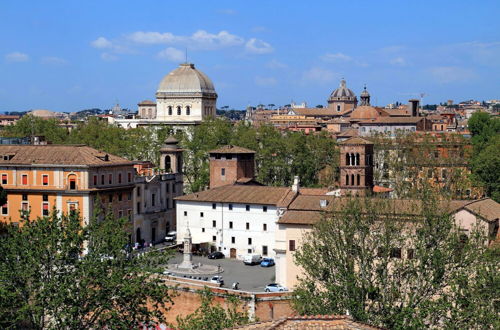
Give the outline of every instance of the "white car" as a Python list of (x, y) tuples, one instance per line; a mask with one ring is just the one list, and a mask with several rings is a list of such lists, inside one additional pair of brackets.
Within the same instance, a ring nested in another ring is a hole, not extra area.
[(224, 284), (224, 280), (223, 280), (222, 276), (215, 275), (217, 276), (213, 276), (210, 280), (210, 283), (218, 284), (222, 286)]
[(271, 283), (273, 284), (268, 284), (265, 288), (265, 292), (279, 292), (288, 291), (288, 289), (287, 288), (276, 283)]

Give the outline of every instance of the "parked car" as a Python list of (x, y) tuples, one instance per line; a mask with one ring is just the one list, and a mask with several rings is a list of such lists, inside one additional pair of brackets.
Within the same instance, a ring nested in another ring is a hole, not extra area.
[(218, 251), (211, 253), (208, 255), (208, 259), (220, 259), (224, 258), (224, 254), (222, 252)]
[(260, 254), (247, 254), (246, 256), (245, 254), (243, 261), (245, 265), (249, 265), (260, 264), (262, 258)]
[(176, 241), (176, 231), (169, 231), (165, 237), (165, 242), (172, 244), (174, 244)]
[(221, 285), (221, 286), (224, 285), (224, 281), (222, 276), (216, 275), (217, 276), (213, 276), (210, 280), (211, 283), (213, 283)]
[(272, 284), (268, 284), (265, 288), (265, 292), (279, 292), (288, 291), (288, 289), (287, 288), (280, 285), (276, 283), (270, 283)]
[(271, 267), (275, 265), (274, 259), (272, 258), (266, 258), (262, 259), (262, 260), (260, 264), (261, 267)]

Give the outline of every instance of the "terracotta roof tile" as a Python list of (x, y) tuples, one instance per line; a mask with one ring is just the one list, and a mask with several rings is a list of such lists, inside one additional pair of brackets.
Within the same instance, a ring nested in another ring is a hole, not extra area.
[(381, 117), (374, 119), (370, 120), (366, 120), (359, 122), (360, 125), (375, 124), (415, 124), (419, 122), (425, 118), (423, 117)]
[(312, 315), (310, 316), (291, 316), (275, 320), (253, 323), (232, 328), (233, 329), (286, 329), (290, 330), (309, 329), (355, 329), (364, 330), (383, 329), (355, 321), (350, 316), (338, 315)]
[(290, 188), (284, 187), (254, 186), (255, 185), (227, 185), (187, 195), (176, 197), (175, 200), (186, 201), (213, 202), (258, 204), (271, 205), (276, 205), (286, 197), (291, 190)]
[(230, 145), (226, 145), (217, 149), (209, 151), (209, 153), (213, 153), (232, 154), (236, 153), (243, 154), (251, 154), (255, 153), (255, 151), (245, 148), (237, 146)]
[(488, 198), (474, 201), (464, 206), (464, 209), (468, 210), (480, 216), (486, 220), (491, 222), (496, 220), (500, 218), (500, 204), (491, 199)]
[(347, 140), (340, 142), (340, 144), (344, 144), (348, 145), (351, 144), (372, 144), (374, 143), (366, 139), (359, 137), (352, 137)]
[(75, 165), (98, 166), (121, 165), (133, 165), (133, 162), (121, 157), (105, 153), (90, 147), (83, 145), (0, 145), (0, 165), (30, 165), (34, 164), (53, 165)]

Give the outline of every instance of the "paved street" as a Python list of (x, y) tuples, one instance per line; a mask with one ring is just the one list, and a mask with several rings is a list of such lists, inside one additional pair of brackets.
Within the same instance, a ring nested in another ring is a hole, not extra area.
[[(243, 261), (234, 259), (221, 259), (213, 260), (203, 257), (193, 256), (193, 263), (201, 262), (203, 264), (215, 265), (215, 266), (219, 265), (225, 270), (221, 275), (223, 278), (225, 283), (223, 287), (230, 288), (233, 282), (239, 282), (239, 289), (242, 290), (254, 292), (263, 292), (266, 285), (273, 282), (275, 278), (275, 266), (266, 268), (259, 265), (249, 266), (244, 265)], [(182, 253), (176, 253), (175, 257), (171, 258), (171, 263), (178, 263), (182, 261)], [(211, 277), (211, 275), (201, 275), (201, 277)]]

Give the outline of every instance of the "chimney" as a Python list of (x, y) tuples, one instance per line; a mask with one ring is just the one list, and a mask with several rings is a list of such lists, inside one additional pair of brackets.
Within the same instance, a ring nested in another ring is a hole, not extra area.
[(292, 191), (296, 193), (300, 192), (299, 191), (299, 176), (294, 176), (294, 181), (292, 187)]
[(322, 208), (326, 208), (327, 204), (328, 206), (328, 201), (324, 199), (321, 199), (320, 202), (320, 207)]
[(411, 113), (412, 117), (416, 117), (420, 116), (419, 111), (419, 100), (417, 99), (411, 99), (409, 100), (410, 104)]

